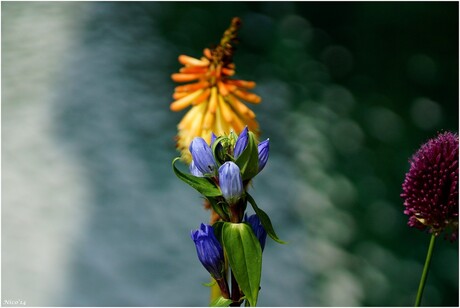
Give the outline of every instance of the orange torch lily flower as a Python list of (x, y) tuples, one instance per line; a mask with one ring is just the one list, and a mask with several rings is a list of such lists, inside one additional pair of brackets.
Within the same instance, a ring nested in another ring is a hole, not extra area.
[(255, 82), (235, 79), (230, 78), (235, 74), (235, 66), (232, 60), (237, 31), (241, 23), (240, 18), (234, 18), (230, 26), (225, 32), (218, 46), (213, 49), (206, 48), (203, 52), (203, 56), (199, 59), (184, 55), (180, 55), (178, 59), (180, 63), (184, 65), (177, 73), (170, 75), (173, 81), (187, 84), (177, 86), (173, 95), (174, 102), (169, 106), (172, 111), (180, 111), (190, 106), (192, 107), (178, 124), (177, 147), (181, 152), (182, 158), (187, 163), (191, 163), (191, 156), (188, 148), (192, 140), (196, 137), (203, 137), (209, 144), (212, 132), (218, 136), (229, 133), (233, 131), (238, 134), (247, 126), (254, 134), (259, 135), (259, 126), (256, 120), (256, 116), (252, 110), (248, 108), (244, 102), (255, 104), (261, 103), (261, 98), (257, 95), (247, 91), (255, 87)]

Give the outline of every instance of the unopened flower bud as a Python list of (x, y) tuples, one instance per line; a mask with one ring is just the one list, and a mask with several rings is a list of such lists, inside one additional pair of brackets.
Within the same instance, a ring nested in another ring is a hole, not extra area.
[(200, 261), (214, 279), (219, 279), (223, 277), (224, 263), (224, 256), (222, 247), (217, 239), (214, 234), (213, 229), (210, 225), (201, 224), (200, 229), (191, 232), (191, 237), (195, 244), (197, 252), (198, 257)]
[(199, 137), (195, 137), (191, 143), (189, 149), (195, 166), (203, 175), (207, 175), (214, 174), (217, 168), (216, 163), (214, 158), (210, 147), (203, 138)]
[(211, 136), (211, 141), (210, 145), (212, 148), (212, 146), (217, 138), (217, 137), (212, 131)]
[(235, 163), (228, 161), (223, 164), (219, 169), (219, 185), (223, 196), (230, 205), (235, 204), (237, 200), (241, 197), (244, 191), (242, 180), (242, 178), (239, 167)]
[(258, 144), (258, 148), (259, 166), (259, 172), (263, 169), (266, 164), (268, 160), (269, 154), (269, 139), (268, 139), (264, 141), (263, 141)]
[(248, 143), (248, 127), (246, 126), (240, 134), (235, 144), (234, 153), (234, 158), (237, 159), (246, 148)]
[(204, 177), (203, 173), (197, 168), (193, 160), (192, 160), (189, 166), (190, 173), (195, 176), (198, 177)]
[(258, 239), (260, 243), (263, 252), (265, 244), (267, 235), (266, 231), (263, 227), (259, 218), (256, 214), (249, 216), (248, 218), (246, 214), (245, 213), (244, 221), (248, 223), (251, 227), (254, 233)]

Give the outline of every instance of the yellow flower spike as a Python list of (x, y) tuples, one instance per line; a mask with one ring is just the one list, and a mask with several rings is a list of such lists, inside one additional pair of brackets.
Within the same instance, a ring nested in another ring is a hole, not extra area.
[(241, 114), (245, 114), (249, 116), (250, 118), (254, 118), (255, 116), (254, 112), (245, 105), (240, 101), (237, 99), (233, 97), (229, 99), (229, 101), (231, 105), (235, 110)]
[(210, 84), (207, 82), (196, 82), (198, 83), (194, 83), (186, 85), (176, 87), (175, 92), (188, 92), (193, 91), (199, 89), (205, 88)]
[(200, 96), (196, 98), (192, 104), (195, 105), (196, 105), (202, 102), (207, 100), (210, 95), (211, 92), (209, 88), (208, 88), (203, 91), (203, 92)]
[(198, 89), (200, 90), (197, 90), (191, 94), (188, 95), (177, 100), (170, 105), (170, 109), (174, 111), (179, 111), (187, 107), (191, 104), (193, 100), (200, 96), (201, 93), (202, 95), (203, 89)]
[(261, 98), (255, 94), (251, 93), (241, 90), (235, 90), (233, 93), (240, 98), (250, 103), (257, 104), (261, 102)]
[(221, 109), (217, 109), (216, 116), (215, 126), (215, 130), (214, 133), (218, 136), (225, 134), (225, 132), (229, 128), (224, 125), (226, 123), (228, 124), (229, 122), (224, 120), (222, 115), (221, 113)]
[(214, 124), (215, 114), (209, 111), (208, 111), (205, 116), (203, 124), (203, 130), (209, 130), (211, 129), (213, 124)]
[(181, 130), (187, 127), (190, 127), (191, 123), (194, 119), (201, 111), (202, 106), (201, 108), (192, 108), (182, 119), (179, 123), (178, 125), (178, 129)]
[(185, 55), (179, 55), (178, 60), (183, 66), (178, 72), (171, 75), (173, 81), (186, 84), (177, 86), (173, 95), (174, 102), (170, 106), (171, 111), (180, 111), (190, 106), (192, 107), (185, 115), (178, 125), (177, 147), (181, 152), (182, 160), (191, 163), (191, 156), (188, 149), (191, 142), (195, 137), (201, 137), (210, 143), (211, 132), (217, 135), (229, 134), (231, 130), (238, 134), (247, 126), (250, 130), (258, 136), (260, 127), (255, 119), (255, 113), (240, 100), (257, 105), (262, 99), (257, 95), (247, 91), (255, 87), (255, 82), (231, 78), (235, 73), (235, 65), (233, 61), (234, 46), (237, 36), (237, 32), (241, 22), (239, 18), (233, 18), (230, 26), (225, 32), (218, 46), (212, 49), (204, 48), (202, 58), (197, 58)]
[(231, 123), (233, 120), (233, 114), (234, 114), (231, 110), (229, 106), (224, 100), (221, 95), (220, 97), (219, 95), (219, 100), (220, 108), (224, 118), (227, 123)]
[(209, 104), (208, 111), (209, 112), (213, 114), (216, 112), (217, 105), (218, 99), (218, 95), (216, 86), (211, 89), (211, 96), (209, 100)]
[(202, 60), (197, 59), (189, 56), (184, 55), (180, 55), (178, 58), (179, 62), (184, 65), (189, 66), (202, 66), (204, 67), (209, 65), (209, 61), (205, 58)]

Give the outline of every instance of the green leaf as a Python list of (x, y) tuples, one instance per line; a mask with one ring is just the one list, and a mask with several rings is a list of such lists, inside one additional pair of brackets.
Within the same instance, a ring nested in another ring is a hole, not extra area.
[(217, 281), (216, 283), (216, 280), (212, 279), (212, 281), (208, 283), (202, 283), (203, 286), (207, 287), (211, 287), (215, 285), (216, 285)]
[(211, 302), (210, 306), (213, 307), (228, 307), (234, 302), (230, 299), (227, 299), (221, 296)]
[(279, 239), (275, 232), (269, 217), (265, 212), (258, 207), (255, 201), (249, 193), (246, 194), (248, 202), (252, 205), (252, 206), (255, 212), (259, 218), (262, 224), (262, 225), (267, 233), (272, 239), (281, 244), (285, 244), (287, 243)]
[(262, 250), (259, 242), (253, 232), (251, 227), (244, 223), (230, 223), (226, 222), (222, 224), (221, 236), (224, 248), (226, 252), (231, 269), (240, 288), (243, 292), (251, 306), (256, 306), (258, 297), (261, 276), (262, 258)]
[(229, 217), (223, 206), (227, 206), (225, 203), (221, 202), (220, 202), (214, 198), (210, 197), (207, 198), (213, 209), (222, 219), (227, 220), (229, 219)]
[(248, 136), (248, 143), (246, 148), (236, 160), (235, 162), (241, 170), (242, 176), (243, 181), (248, 180), (252, 178), (257, 175), (258, 171), (258, 148), (255, 139), (255, 135), (249, 131)]
[(207, 178), (203, 177), (197, 177), (190, 174), (184, 173), (177, 169), (175, 165), (176, 161), (180, 159), (178, 156), (177, 158), (173, 160), (172, 164), (174, 172), (179, 179), (180, 179), (194, 188), (203, 195), (207, 197), (213, 197), (222, 196), (220, 189), (211, 181)]
[(220, 243), (222, 244), (222, 229), (225, 222), (219, 221), (217, 222), (215, 222), (212, 226), (214, 234)]
[(229, 141), (228, 142), (228, 137), (224, 136), (221, 136), (216, 138), (216, 139), (212, 145), (212, 152), (215, 159), (219, 168), (225, 161), (226, 156), (225, 153), (225, 149)]

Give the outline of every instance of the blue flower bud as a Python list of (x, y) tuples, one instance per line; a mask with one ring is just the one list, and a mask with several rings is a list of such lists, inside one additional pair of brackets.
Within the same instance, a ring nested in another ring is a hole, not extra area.
[(267, 235), (267, 234), (261, 223), (259, 217), (255, 214), (248, 217), (245, 213), (244, 220), (245, 222), (249, 223), (254, 233), (258, 239), (260, 243), (263, 252), (265, 244)]
[(199, 260), (211, 275), (214, 279), (219, 279), (223, 277), (224, 263), (224, 256), (222, 247), (217, 239), (214, 234), (213, 228), (209, 225), (206, 225), (202, 223), (199, 229), (191, 232), (191, 237), (195, 244)]
[(217, 138), (217, 137), (212, 131), (211, 136), (211, 141), (210, 146), (212, 147), (213, 144)]
[(248, 141), (248, 127), (246, 126), (242, 132), (240, 134), (235, 144), (234, 153), (234, 158), (237, 159), (245, 149), (247, 147)]
[(226, 161), (218, 170), (219, 176), (219, 185), (223, 196), (230, 205), (235, 204), (237, 200), (241, 197), (244, 191), (242, 180), (242, 178), (239, 167), (234, 163), (230, 161)]
[(258, 149), (259, 167), (259, 172), (263, 169), (267, 162), (269, 155), (269, 139), (263, 141), (258, 144)]
[(191, 143), (189, 149), (191, 153), (194, 164), (199, 171), (204, 175), (214, 174), (217, 168), (216, 163), (214, 158), (210, 147), (203, 138), (199, 137), (195, 137)]
[(193, 160), (192, 160), (189, 166), (190, 173), (195, 176), (198, 177), (204, 177), (203, 173), (199, 170), (198, 169), (195, 164)]

